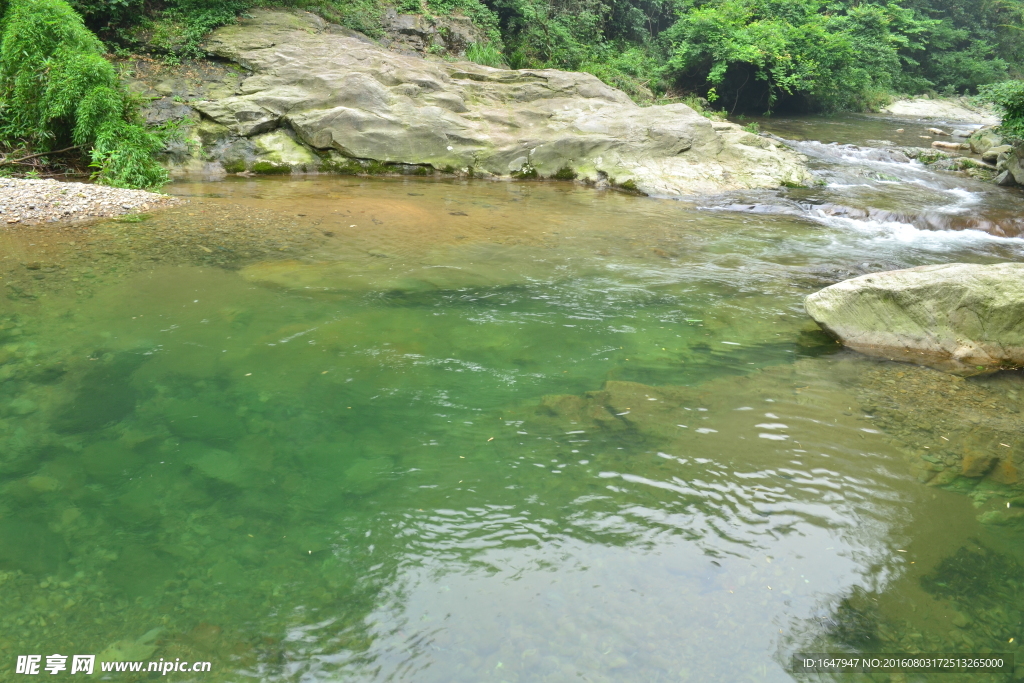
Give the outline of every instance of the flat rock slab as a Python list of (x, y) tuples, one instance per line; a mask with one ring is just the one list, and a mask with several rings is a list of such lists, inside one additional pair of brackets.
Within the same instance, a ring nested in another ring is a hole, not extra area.
[(871, 274), (840, 282), (808, 296), (805, 301), (806, 310), (823, 329), (850, 348), (867, 354), (923, 364), (946, 370), (966, 373), (1003, 367), (1024, 367), (1024, 264), (1003, 263), (992, 265), (960, 264), (935, 265)]
[(990, 125), (999, 125), (999, 116), (992, 111), (974, 106), (961, 100), (929, 99), (917, 98), (911, 99), (898, 100), (881, 109), (881, 113), (887, 113), (894, 116), (924, 119), (941, 119), (949, 122), (966, 123), (974, 123)]
[(811, 182), (802, 157), (776, 142), (754, 135), (731, 123), (711, 121), (683, 104), (642, 107), (590, 74), (544, 69), (509, 70), (389, 52), (360, 34), (329, 24), (311, 14), (258, 10), (236, 25), (222, 27), (211, 34), (205, 47), (213, 55), (236, 62), (252, 72), (232, 96), (195, 103), (194, 107), (238, 138), (256, 135), (281, 127), (292, 130), (300, 143), (331, 157), (367, 160), (493, 177), (577, 177), (597, 182), (605, 181), (649, 194), (672, 196)]

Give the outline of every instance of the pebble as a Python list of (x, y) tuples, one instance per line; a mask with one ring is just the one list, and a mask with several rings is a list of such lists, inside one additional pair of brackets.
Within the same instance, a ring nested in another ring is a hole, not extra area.
[(139, 211), (145, 211), (178, 203), (180, 200), (170, 196), (141, 190), (126, 189), (90, 184), (47, 179), (43, 180), (5, 178), (0, 180), (0, 224), (30, 224), (72, 220), (113, 217)]

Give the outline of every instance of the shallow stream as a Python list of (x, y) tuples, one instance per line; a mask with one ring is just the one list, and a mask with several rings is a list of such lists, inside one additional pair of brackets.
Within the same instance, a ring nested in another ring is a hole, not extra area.
[[(0, 234), (0, 655), (6, 671), (19, 654), (90, 653), (113, 659), (211, 661), (210, 674), (168, 674), (178, 681), (761, 681), (832, 680), (790, 672), (793, 652), (1018, 652), (1024, 596), (1016, 468), (1024, 457), (1024, 375), (1012, 371), (966, 379), (847, 352), (819, 332), (803, 311), (802, 297), (830, 283), (868, 272), (933, 263), (1021, 261), (1022, 194), (890, 156), (885, 132), (935, 124), (849, 117), (762, 124), (812, 158), (821, 187), (678, 202), (551, 183), (309, 177), (180, 182), (167, 189), (189, 202), (149, 217), (79, 226), (28, 226)], [(1004, 681), (1006, 674), (885, 675), (834, 680)], [(1002, 459), (986, 477), (956, 477), (964, 458), (995, 453)]]

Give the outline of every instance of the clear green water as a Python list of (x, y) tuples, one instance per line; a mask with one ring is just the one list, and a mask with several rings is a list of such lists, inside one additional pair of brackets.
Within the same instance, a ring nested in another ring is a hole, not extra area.
[[(29, 229), (1, 237), (7, 297), (0, 301), (0, 650), (4, 668), (19, 654), (87, 653), (214, 662), (202, 681), (788, 681), (789, 654), (797, 650), (1015, 651), (1024, 593), (1017, 593), (1020, 535), (1015, 527), (980, 524), (977, 515), (1003, 509), (1018, 492), (988, 479), (939, 487), (922, 484), (921, 454), (951, 458), (1001, 439), (1010, 461), (1024, 455), (1024, 432), (1017, 424), (1024, 386), (1019, 372), (957, 382), (935, 371), (872, 361), (841, 351), (809, 322), (800, 303), (807, 292), (864, 270), (938, 262), (1019, 260), (1022, 243), (977, 233), (930, 233), (882, 225), (821, 224), (796, 217), (746, 215), (552, 184), (435, 183), (330, 178), (172, 185), (189, 203), (138, 223), (109, 223), (61, 232)], [(943, 594), (956, 552), (988, 548), (994, 580)], [(949, 384), (978, 404), (971, 416), (928, 399)]]

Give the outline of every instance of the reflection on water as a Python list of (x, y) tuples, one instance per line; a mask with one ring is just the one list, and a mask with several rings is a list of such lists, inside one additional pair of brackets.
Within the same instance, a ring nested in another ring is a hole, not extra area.
[[(62, 232), (33, 227), (3, 236), (5, 298), (0, 307), (0, 649), (4, 654), (93, 652), (112, 659), (210, 659), (214, 669), (201, 680), (630, 681), (681, 680), (786, 681), (789, 653), (814, 642), (836, 647), (1004, 648), (1021, 603), (992, 617), (992, 592), (1018, 560), (1015, 469), (1024, 453), (1024, 434), (1006, 414), (1022, 404), (1020, 374), (965, 380), (845, 353), (810, 324), (801, 307), (806, 293), (854, 273), (956, 259), (981, 263), (1020, 258), (1020, 242), (981, 233), (872, 233), (785, 215), (757, 215), (545, 184), (443, 183), (330, 179), (242, 181), (173, 186), (192, 202), (139, 223), (108, 223)], [(967, 457), (992, 445), (1007, 443), (974, 479), (959, 477)], [(968, 397), (972, 413), (928, 400), (936, 391)], [(966, 566), (984, 574), (973, 593), (963, 586)]]

